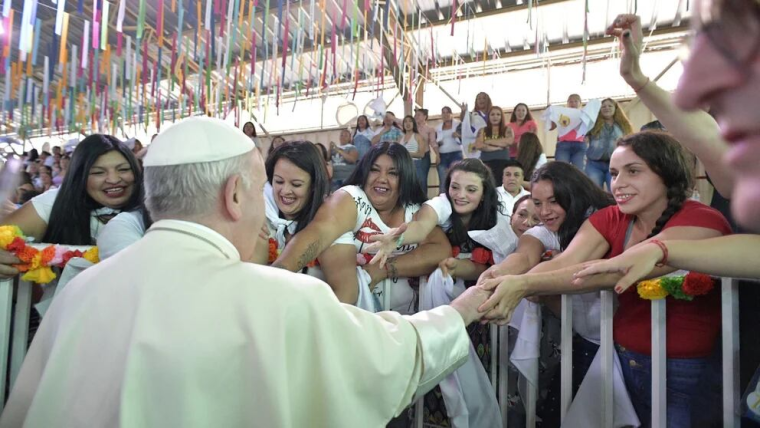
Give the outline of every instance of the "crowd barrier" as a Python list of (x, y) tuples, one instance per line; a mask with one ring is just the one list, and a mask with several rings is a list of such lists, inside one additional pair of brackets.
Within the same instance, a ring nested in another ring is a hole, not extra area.
[[(0, 280), (0, 413), (6, 399), (5, 392), (8, 385), (12, 387), (18, 375), (27, 350), (28, 328), (32, 296), (32, 283), (15, 279)], [(739, 402), (741, 397), (739, 389), (739, 345), (738, 280), (723, 277), (721, 286), (722, 306), (723, 426), (727, 428), (740, 427)], [(665, 326), (666, 312), (665, 300), (653, 300), (652, 305), (652, 422), (653, 428), (666, 427), (666, 330)], [(603, 399), (599, 406), (600, 427), (613, 427), (613, 355), (614, 349), (612, 333), (613, 319), (613, 291), (602, 291), (601, 323), (602, 383)], [(491, 326), (491, 370), (489, 374), (500, 404), (505, 428), (507, 427), (507, 369), (509, 362), (507, 331), (508, 327)], [(562, 295), (561, 370), (561, 412), (563, 420), (572, 401), (572, 305), (569, 295)], [(415, 403), (416, 409), (414, 423), (415, 428), (422, 428), (424, 423), (422, 398)], [(536, 424), (535, 406), (526, 406), (529, 410), (526, 416), (526, 428), (533, 428)], [(384, 307), (390, 307), (391, 281), (384, 281)], [(523, 400), (535, 403), (537, 392), (534, 386)], [(424, 293), (426, 289), (424, 277), (419, 292)], [(6, 380), (6, 369), (10, 363), (9, 376)], [(16, 304), (13, 309), (14, 296)]]

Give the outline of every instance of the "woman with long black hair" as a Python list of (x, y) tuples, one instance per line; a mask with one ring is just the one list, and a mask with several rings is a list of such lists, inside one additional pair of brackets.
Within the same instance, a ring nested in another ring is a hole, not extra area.
[[(143, 198), (142, 181), (142, 172), (132, 152), (120, 141), (113, 136), (96, 134), (88, 137), (78, 144), (72, 156), (70, 168), (59, 189), (52, 189), (37, 197), (6, 218), (3, 223), (18, 225), (26, 236), (34, 238), (38, 242), (74, 245), (93, 245), (104, 225), (121, 211), (128, 211), (139, 207)], [(0, 275), (8, 277), (19, 273), (11, 265), (19, 262), (8, 253), (0, 252)]]

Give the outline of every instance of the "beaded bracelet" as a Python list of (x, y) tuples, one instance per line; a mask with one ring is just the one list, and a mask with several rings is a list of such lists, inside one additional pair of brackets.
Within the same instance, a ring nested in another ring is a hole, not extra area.
[(653, 239), (649, 241), (649, 242), (658, 246), (661, 250), (663, 254), (662, 258), (659, 262), (654, 265), (657, 267), (662, 267), (666, 265), (667, 263), (669, 254), (667, 246), (661, 241), (657, 239)]

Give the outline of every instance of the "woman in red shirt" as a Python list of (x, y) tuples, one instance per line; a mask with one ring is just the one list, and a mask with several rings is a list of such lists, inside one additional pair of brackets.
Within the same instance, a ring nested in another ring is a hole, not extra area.
[(518, 154), (518, 146), (521, 136), (525, 133), (537, 133), (537, 125), (531, 114), (527, 105), (523, 103), (518, 103), (514, 108), (509, 123), (506, 125), (513, 130), (514, 136), (514, 143), (509, 148), (509, 155), (511, 159), (515, 159)]
[[(600, 210), (588, 218), (565, 251), (553, 260), (542, 264), (524, 276), (507, 276), (483, 282), (484, 287), (497, 290), (481, 309), (488, 312), (486, 317), (501, 324), (507, 321), (520, 299), (535, 295), (589, 292), (614, 286), (622, 274), (610, 274), (589, 278), (581, 285), (572, 285), (573, 275), (582, 269), (584, 262), (613, 257), (641, 242), (671, 239), (704, 239), (730, 234), (730, 226), (719, 212), (698, 202), (687, 200), (694, 180), (683, 149), (675, 139), (667, 134), (652, 132), (643, 132), (621, 139), (611, 158), (612, 189), (617, 205)], [(716, 289), (705, 296), (700, 296), (691, 301), (667, 299), (667, 418), (669, 427), (691, 427), (691, 406), (702, 373), (706, 367), (720, 330), (720, 294)], [(639, 297), (633, 288), (619, 295), (619, 307), (614, 318), (614, 339), (621, 361), (626, 385), (643, 426), (648, 426), (651, 413), (651, 331), (650, 302)], [(662, 276), (675, 270), (664, 266), (654, 270), (651, 277)]]

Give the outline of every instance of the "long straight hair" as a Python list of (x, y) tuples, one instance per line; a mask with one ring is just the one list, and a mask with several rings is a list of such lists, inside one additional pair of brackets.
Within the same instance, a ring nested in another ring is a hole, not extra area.
[[(503, 138), (507, 136), (507, 132), (505, 120), (505, 116), (503, 111), (500, 107), (496, 106), (492, 106), (488, 111), (486, 121), (487, 125), (484, 129), (485, 136), (488, 138)], [(490, 121), (490, 115), (492, 110), (497, 110), (501, 113), (501, 117), (500, 121), (498, 125), (498, 135), (494, 136), (493, 133), (493, 125)]]
[(565, 219), (561, 225), (558, 232), (561, 249), (565, 250), (585, 220), (595, 211), (615, 204), (613, 197), (594, 184), (584, 173), (571, 164), (562, 162), (550, 162), (537, 170), (531, 181), (531, 185), (535, 185), (539, 181), (548, 181), (552, 183), (554, 197), (566, 214)]
[(344, 185), (352, 185), (357, 186), (363, 189), (367, 184), (368, 179), (372, 166), (380, 156), (387, 155), (392, 159), (398, 175), (398, 192), (399, 196), (395, 207), (402, 207), (415, 204), (422, 204), (427, 200), (416, 178), (416, 170), (411, 157), (407, 149), (401, 144), (385, 142), (374, 146), (361, 158), (356, 167), (349, 177), (344, 181)]
[(144, 197), (142, 171), (131, 150), (119, 140), (113, 136), (100, 134), (92, 134), (78, 144), (72, 156), (70, 165), (61, 185), (52, 209), (43, 242), (56, 244), (79, 245), (93, 245), (95, 240), (91, 232), (91, 212), (103, 206), (94, 200), (87, 191), (87, 186), (90, 170), (98, 158), (112, 151), (117, 151), (127, 160), (134, 175), (134, 182), (132, 186), (132, 195), (124, 205), (118, 208), (122, 211), (130, 211), (140, 207)]
[(517, 108), (521, 106), (525, 107), (526, 111), (526, 115), (524, 119), (518, 123), (520, 126), (524, 125), (526, 122), (533, 119), (531, 112), (527, 105), (524, 103), (518, 103), (514, 108), (511, 114), (510, 121), (510, 123), (514, 123), (518, 122), (517, 118), (516, 113)]
[[(616, 101), (610, 98), (602, 100), (602, 103), (609, 101), (614, 105), (615, 109), (613, 116), (613, 122), (622, 129), (624, 137), (633, 133), (633, 127), (629, 119)], [(588, 133), (589, 136), (595, 137), (600, 133), (605, 123), (600, 110), (596, 122), (592, 128)]]
[(544, 153), (542, 145), (537, 135), (531, 132), (527, 132), (522, 135), (518, 144), (518, 152), (517, 159), (523, 167), (524, 173), (524, 177), (530, 179), (535, 171), (535, 167), (541, 155)]
[(309, 199), (302, 209), (296, 215), (295, 220), (297, 224), (295, 233), (301, 232), (314, 217), (329, 193), (330, 184), (323, 155), (314, 144), (304, 141), (297, 142), (287, 142), (274, 149), (266, 161), (265, 167), (268, 181), (272, 185), (275, 166), (280, 159), (288, 160), (300, 169), (309, 174), (311, 181), (309, 192)]
[[(445, 181), (446, 194), (452, 207), (451, 219), (452, 227), (448, 235), (452, 245), (462, 245), (470, 240), (468, 230), (488, 230), (496, 226), (498, 215), (500, 213), (504, 214), (504, 207), (500, 202), (491, 171), (480, 159), (468, 158), (455, 163), (448, 172)], [(481, 181), (483, 188), (483, 195), (480, 203), (472, 214), (469, 224), (465, 226), (460, 216), (454, 208), (452, 198), (450, 194), (450, 187), (453, 174), (458, 171), (467, 172), (476, 174)]]

